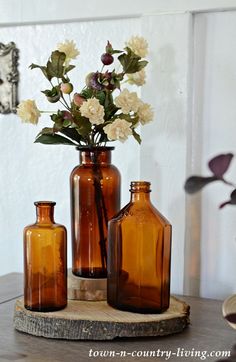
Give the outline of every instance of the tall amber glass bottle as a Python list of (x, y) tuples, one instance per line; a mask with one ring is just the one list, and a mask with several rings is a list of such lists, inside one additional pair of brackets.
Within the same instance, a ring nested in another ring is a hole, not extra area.
[(169, 308), (170, 284), (170, 267), (171, 245), (171, 225), (154, 207), (150, 201), (150, 182), (131, 182), (131, 202), (126, 206), (109, 222), (108, 251), (108, 302), (112, 307), (133, 312), (146, 313), (160, 313)]
[(64, 226), (55, 223), (53, 215), (55, 202), (35, 202), (37, 219), (35, 224), (28, 226), (24, 229), (24, 302), (25, 308), (34, 311), (39, 311), (44, 312), (62, 309), (67, 305), (67, 241), (66, 230)]
[(103, 278), (107, 276), (107, 234), (108, 220), (116, 214), (120, 208), (120, 174), (117, 168), (111, 164), (111, 152), (115, 147), (96, 147), (92, 148), (84, 147), (80, 147), (80, 164), (72, 171), (70, 180), (71, 186), (71, 214), (72, 236), (72, 270), (74, 275), (87, 278)]

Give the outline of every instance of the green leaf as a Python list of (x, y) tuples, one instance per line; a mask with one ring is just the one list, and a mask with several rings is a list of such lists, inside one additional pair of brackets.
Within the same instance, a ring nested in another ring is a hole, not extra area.
[(56, 114), (52, 114), (50, 117), (53, 122), (58, 126), (62, 126), (62, 123), (64, 119), (63, 115), (61, 111), (57, 111), (59, 112)]
[(62, 127), (69, 127), (71, 124), (71, 120), (67, 119), (64, 120), (62, 125), (64, 126)]
[(47, 74), (52, 78), (54, 77), (59, 78), (63, 78), (64, 72), (64, 64), (66, 57), (65, 53), (61, 52), (60, 53), (57, 49), (56, 51), (52, 52), (51, 57), (51, 61), (50, 59), (47, 63)]
[(133, 129), (132, 128), (133, 136), (138, 143), (141, 144), (142, 141), (140, 135)]
[(75, 128), (67, 128), (60, 130), (60, 134), (61, 133), (65, 135), (69, 138), (79, 143), (79, 142), (83, 140), (82, 136), (81, 136)]
[(49, 134), (43, 134), (36, 138), (36, 139), (34, 143), (40, 143), (49, 145), (50, 144), (56, 144), (71, 145), (75, 146), (77, 145), (70, 140), (62, 136), (54, 134), (55, 135)]
[(141, 61), (139, 61), (138, 64), (138, 71), (139, 71), (145, 67), (146, 65), (147, 67), (148, 61), (144, 60)]
[(70, 71), (75, 68), (75, 65), (68, 65), (70, 66), (66, 67), (64, 73), (66, 74)]
[(92, 125), (91, 124), (89, 120), (85, 117), (83, 117), (81, 116), (77, 123), (78, 125), (76, 129), (77, 129), (80, 135), (84, 138), (86, 138), (90, 132), (91, 130)]
[(104, 109), (105, 111), (105, 120), (109, 120), (118, 110), (120, 108), (117, 108), (113, 102), (113, 97), (111, 92), (106, 92), (105, 95)]
[(54, 134), (54, 132), (55, 132), (53, 128), (46, 127), (44, 128), (43, 128), (37, 137), (40, 135), (45, 134)]
[(58, 102), (61, 97), (61, 93), (58, 86), (57, 86), (50, 89), (46, 89), (45, 91), (41, 91), (42, 93), (46, 95), (47, 99), (50, 103), (54, 103)]
[(94, 91), (90, 88), (85, 88), (80, 94), (83, 98), (87, 99), (92, 98), (92, 97), (94, 93)]
[(136, 126), (139, 122), (139, 118), (137, 115), (135, 116), (129, 119), (131, 120), (128, 121), (132, 122), (133, 127), (135, 127), (135, 124)]
[(121, 53), (124, 51), (118, 50), (113, 49), (112, 44), (108, 41), (107, 40), (107, 44), (105, 48), (106, 53), (111, 54)]
[(54, 97), (60, 95), (60, 91), (58, 86), (54, 86), (56, 87), (52, 87), (52, 89), (48, 90), (48, 89), (44, 91), (40, 91), (48, 97)]
[(102, 105), (104, 105), (106, 98), (106, 93), (102, 91), (97, 91), (95, 95), (95, 97), (100, 101), (98, 102)]
[(50, 81), (52, 78), (48, 73), (47, 71), (47, 67), (38, 65), (33, 63), (28, 67), (31, 69), (31, 70), (37, 68), (41, 69), (42, 72), (46, 78)]
[(120, 108), (118, 108), (113, 104), (109, 104), (105, 109), (105, 120), (108, 120), (115, 115), (115, 114), (118, 110)]
[(118, 50), (114, 50), (114, 49), (109, 53), (114, 54), (122, 53), (124, 51)]
[(128, 47), (124, 48), (126, 49), (127, 53), (124, 53), (119, 56), (118, 59), (120, 62), (123, 68), (123, 71), (127, 74), (135, 73), (139, 71), (143, 68), (148, 64), (148, 62), (144, 60), (141, 60), (141, 57), (137, 55)]

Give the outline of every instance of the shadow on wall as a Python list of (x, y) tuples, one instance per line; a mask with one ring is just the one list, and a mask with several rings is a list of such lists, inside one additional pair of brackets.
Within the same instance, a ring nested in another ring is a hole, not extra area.
[(182, 102), (183, 94), (182, 84), (176, 78), (177, 68), (175, 58), (175, 51), (171, 45), (167, 45), (162, 47), (161, 47), (154, 61), (150, 63), (150, 73), (153, 77), (152, 82), (152, 87), (155, 91), (153, 93), (153, 104), (159, 104), (156, 108), (156, 115), (157, 121), (155, 122), (156, 128), (156, 134), (159, 136), (164, 134), (167, 140), (170, 138), (178, 139), (182, 137), (185, 130), (185, 126), (183, 121), (184, 117), (183, 100)]

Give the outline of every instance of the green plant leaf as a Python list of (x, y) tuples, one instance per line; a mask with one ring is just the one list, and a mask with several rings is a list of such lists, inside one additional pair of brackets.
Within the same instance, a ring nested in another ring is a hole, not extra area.
[(56, 144), (71, 145), (75, 146), (77, 145), (70, 140), (62, 136), (55, 134), (54, 135), (50, 134), (43, 134), (36, 138), (37, 139), (33, 142), (36, 143), (40, 143), (49, 145), (50, 144)]
[(143, 68), (148, 64), (148, 62), (144, 60), (141, 60), (141, 57), (136, 54), (128, 47), (127, 47), (124, 49), (128, 52), (120, 55), (118, 58), (123, 68), (123, 71), (127, 74), (135, 73), (139, 71)]
[(81, 136), (75, 128), (64, 128), (66, 129), (61, 129), (60, 132), (61, 133), (65, 135), (69, 138), (79, 143), (79, 142), (83, 140), (82, 136)]
[(115, 115), (119, 108), (118, 108), (113, 104), (109, 104), (105, 109), (105, 120), (108, 120)]
[(102, 91), (97, 91), (95, 95), (95, 97), (100, 101), (98, 102), (102, 105), (104, 105), (106, 98), (106, 93)]
[(81, 116), (77, 123), (77, 128), (76, 128), (81, 136), (84, 138), (86, 138), (90, 132), (91, 130), (92, 125), (91, 124), (89, 120), (85, 117), (83, 117)]
[(62, 112), (59, 110), (57, 114), (52, 114), (50, 117), (53, 122), (54, 122), (57, 127), (62, 127), (63, 122), (64, 118)]
[(71, 124), (71, 120), (67, 119), (65, 119), (62, 124), (64, 128), (65, 127), (66, 128), (70, 126)]
[(138, 143), (141, 144), (142, 141), (140, 135), (133, 129), (132, 128), (133, 136)]
[(119, 108), (115, 106), (114, 101), (113, 103), (113, 98), (112, 93), (108, 91), (106, 94), (104, 105), (105, 115), (105, 120), (109, 120), (118, 110)]
[(44, 94), (45, 94), (49, 102), (54, 103), (55, 103), (59, 100), (61, 96), (61, 92), (60, 91), (59, 86), (54, 86), (56, 87), (52, 87), (52, 89), (48, 90), (48, 89), (44, 91), (40, 91)]
[(70, 71), (75, 68), (75, 65), (70, 65), (66, 67), (64, 73), (66, 74)]
[(139, 61), (138, 64), (138, 71), (139, 71), (145, 67), (147, 66), (148, 62), (149, 61), (143, 60), (141, 61)]
[(114, 50), (114, 49), (109, 53), (112, 54), (116, 54), (121, 53), (124, 51), (118, 50)]
[(38, 65), (33, 63), (28, 67), (31, 69), (31, 70), (37, 68), (39, 68), (47, 79), (50, 81), (52, 78), (48, 73), (47, 71), (47, 67)]
[(90, 88), (86, 88), (80, 93), (81, 97), (82, 97), (86, 99), (92, 98), (92, 97), (94, 93), (94, 91)]
[(42, 129), (40, 133), (39, 133), (37, 137), (40, 135), (45, 134), (54, 134), (54, 132), (55, 132), (53, 128), (46, 127)]
[(47, 74), (52, 78), (54, 77), (59, 78), (63, 78), (64, 72), (64, 64), (66, 57), (65, 53), (64, 53), (57, 50), (51, 53), (51, 61), (50, 59), (47, 63)]

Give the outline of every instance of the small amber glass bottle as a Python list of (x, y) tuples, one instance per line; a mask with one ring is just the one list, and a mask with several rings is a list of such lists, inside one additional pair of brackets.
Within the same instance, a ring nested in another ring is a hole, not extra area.
[(160, 313), (169, 308), (170, 286), (170, 268), (171, 246), (171, 225), (154, 207), (150, 201), (150, 182), (131, 182), (131, 202), (126, 206), (109, 222), (108, 245), (108, 292), (107, 299), (109, 304), (113, 307), (118, 309), (141, 313)]
[(34, 202), (36, 206), (37, 219), (35, 224), (25, 227), (24, 232), (24, 304), (26, 309), (43, 312), (61, 310), (67, 305), (67, 234), (64, 226), (56, 224), (53, 218), (55, 202), (45, 201)]

